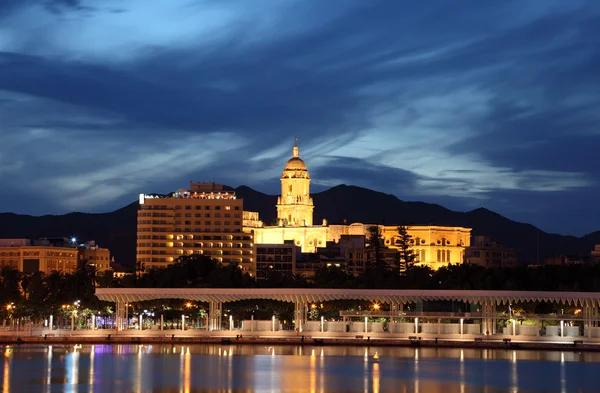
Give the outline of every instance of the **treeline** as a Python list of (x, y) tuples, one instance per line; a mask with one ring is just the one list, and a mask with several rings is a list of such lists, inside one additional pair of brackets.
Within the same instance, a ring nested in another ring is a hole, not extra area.
[[(237, 266), (225, 266), (208, 257), (196, 255), (182, 257), (175, 263), (163, 269), (142, 270), (133, 268), (131, 274), (116, 279), (110, 272), (97, 275), (92, 266), (82, 261), (74, 273), (66, 274), (56, 272), (46, 275), (42, 273), (24, 274), (14, 269), (4, 267), (0, 272), (0, 304), (2, 312), (11, 316), (41, 318), (73, 308), (74, 303), (83, 310), (103, 310), (110, 304), (100, 302), (94, 295), (95, 287), (136, 287), (159, 288), (185, 287), (244, 288), (338, 288), (411, 289), (510, 290), (546, 291), (571, 291), (600, 292), (600, 267), (587, 265), (503, 268), (488, 269), (470, 264), (452, 265), (434, 271), (426, 267), (411, 267), (403, 275), (383, 264), (373, 264), (360, 276), (352, 277), (339, 267), (322, 267), (316, 271), (313, 278), (300, 275), (284, 275), (273, 271), (266, 280), (256, 280), (248, 274), (244, 274)], [(161, 302), (165, 304), (174, 302), (165, 300)]]

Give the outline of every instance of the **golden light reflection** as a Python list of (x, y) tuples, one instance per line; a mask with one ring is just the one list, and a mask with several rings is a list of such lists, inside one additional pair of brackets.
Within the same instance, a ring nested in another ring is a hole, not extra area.
[(310, 390), (311, 393), (316, 393), (316, 378), (317, 376), (315, 351), (314, 348), (311, 353), (310, 360), (309, 378)]
[(517, 393), (518, 391), (518, 383), (517, 362), (517, 355), (516, 351), (512, 351), (512, 364), (511, 377), (511, 381), (512, 385), (511, 390), (513, 393)]
[(373, 392), (375, 393), (379, 393), (380, 389), (380, 377), (379, 362), (378, 364), (377, 362), (373, 364)]
[(10, 365), (11, 360), (10, 355), (10, 348), (6, 348), (4, 355), (4, 362), (3, 379), (2, 392), (9, 393), (10, 391), (10, 369), (11, 363)]
[(184, 376), (183, 380), (184, 386), (184, 391), (185, 393), (189, 393), (190, 392), (191, 384), (191, 357), (189, 349), (187, 346), (187, 350), (184, 356)]

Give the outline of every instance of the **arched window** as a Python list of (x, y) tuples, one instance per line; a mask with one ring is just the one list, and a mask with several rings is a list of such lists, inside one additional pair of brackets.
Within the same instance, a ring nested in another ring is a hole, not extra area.
[(447, 262), (451, 262), (451, 251), (449, 250), (446, 251), (447, 255), (446, 260)]
[(445, 259), (446, 255), (445, 250), (441, 250), (441, 262), (445, 263), (446, 261)]
[(441, 250), (437, 250), (437, 262), (441, 262)]

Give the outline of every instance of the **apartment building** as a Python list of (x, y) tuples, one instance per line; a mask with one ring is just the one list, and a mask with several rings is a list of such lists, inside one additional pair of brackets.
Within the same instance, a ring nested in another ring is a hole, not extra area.
[(97, 272), (102, 272), (111, 269), (111, 261), (110, 250), (106, 248), (102, 248), (95, 243), (95, 241), (89, 241), (85, 243), (80, 245), (78, 249), (78, 255), (80, 260), (86, 260), (88, 264), (94, 266)]
[(222, 184), (192, 182), (189, 189), (182, 189), (167, 195), (140, 195), (137, 228), (137, 261), (144, 263), (146, 268), (162, 268), (174, 263), (180, 256), (198, 254), (209, 256), (225, 264), (236, 264), (245, 272), (252, 273), (253, 245), (252, 234), (243, 232), (243, 201), (236, 196), (234, 191), (226, 190)]
[(296, 265), (297, 257), (301, 251), (301, 247), (294, 245), (294, 241), (287, 241), (282, 244), (266, 244), (254, 245), (254, 252), (256, 260), (255, 267), (254, 266), (256, 279), (268, 279), (270, 274), (277, 273), (287, 276), (296, 275)]
[(49, 245), (32, 245), (30, 239), (0, 239), (0, 268), (5, 267), (11, 267), (25, 273), (30, 273), (41, 272), (48, 274), (53, 271), (57, 271), (65, 273), (71, 273), (75, 271), (77, 267), (77, 249), (72, 247), (60, 247)]
[(502, 267), (514, 267), (517, 263), (517, 255), (515, 250), (505, 246), (488, 236), (473, 236), (470, 246), (465, 249), (464, 262), (482, 266), (487, 268)]

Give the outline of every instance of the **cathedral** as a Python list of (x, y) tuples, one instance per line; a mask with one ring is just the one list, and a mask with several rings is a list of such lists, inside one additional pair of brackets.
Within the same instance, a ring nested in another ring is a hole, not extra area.
[[(380, 227), (386, 247), (394, 248), (398, 225), (391, 226), (387, 225), (355, 223), (348, 225), (329, 225), (325, 219), (321, 225), (313, 225), (313, 200), (310, 195), (310, 184), (311, 178), (305, 163), (300, 157), (299, 149), (296, 142), (292, 150), (292, 157), (287, 161), (281, 176), (281, 193), (277, 202), (277, 226), (265, 226), (255, 212), (244, 212), (246, 217), (244, 232), (254, 232), (254, 243), (259, 244), (283, 244), (285, 240), (292, 241), (305, 253), (314, 253), (328, 242), (339, 242), (342, 235), (365, 235), (369, 227), (376, 225)], [(417, 264), (426, 265), (436, 269), (449, 263), (462, 263), (465, 247), (469, 246), (471, 229), (459, 227), (421, 226), (412, 226), (407, 229), (411, 237), (411, 245), (417, 257)]]

